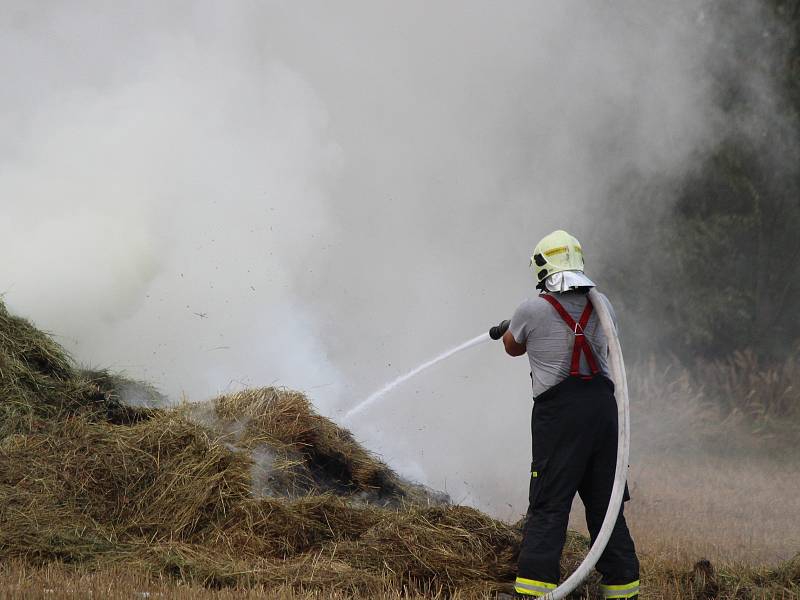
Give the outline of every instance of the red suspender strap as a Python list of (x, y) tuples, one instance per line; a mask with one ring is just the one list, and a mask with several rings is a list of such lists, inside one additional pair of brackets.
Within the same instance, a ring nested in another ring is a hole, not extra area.
[[(552, 305), (557, 312), (573, 333), (575, 338), (572, 355), (570, 371), (570, 375), (575, 376), (580, 376), (580, 356), (583, 351), (593, 376), (599, 372), (593, 353), (584, 333), (593, 309), (591, 301), (587, 298), (587, 303), (577, 323), (572, 317), (556, 299), (556, 298), (548, 294), (541, 294), (540, 297)], [(590, 379), (591, 375), (584, 378)]]
[[(584, 333), (593, 309), (592, 301), (587, 297), (587, 304), (580, 318), (579, 325), (579, 331), (582, 333), (576, 333), (576, 345), (580, 342), (592, 376), (599, 374), (599, 369), (589, 343)], [(576, 363), (576, 367), (579, 371), (579, 354)]]

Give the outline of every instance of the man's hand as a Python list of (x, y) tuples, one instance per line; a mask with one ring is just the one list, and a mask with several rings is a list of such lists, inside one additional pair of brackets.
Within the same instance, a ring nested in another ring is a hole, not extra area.
[(497, 340), (502, 338), (506, 353), (515, 357), (526, 353), (526, 345), (517, 343), (510, 331), (508, 331), (510, 324), (510, 320), (503, 320), (500, 324), (492, 327), (489, 331), (490, 339)]
[(521, 356), (527, 352), (526, 345), (524, 344), (520, 344), (514, 339), (513, 335), (510, 331), (506, 331), (502, 337), (506, 353), (513, 357)]
[(498, 325), (494, 326), (490, 328), (489, 333), (491, 339), (496, 340), (501, 339), (508, 329), (510, 324), (510, 320), (504, 320)]

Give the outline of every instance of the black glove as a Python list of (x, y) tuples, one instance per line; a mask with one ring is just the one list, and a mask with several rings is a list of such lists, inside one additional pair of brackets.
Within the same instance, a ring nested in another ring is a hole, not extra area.
[(505, 333), (508, 329), (510, 324), (510, 320), (504, 320), (498, 325), (494, 326), (490, 328), (489, 333), (491, 339), (496, 340), (502, 338)]

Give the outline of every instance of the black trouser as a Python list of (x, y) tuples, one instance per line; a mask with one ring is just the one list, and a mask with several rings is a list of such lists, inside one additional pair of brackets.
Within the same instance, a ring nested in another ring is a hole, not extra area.
[[(587, 524), (593, 543), (603, 522), (612, 490), (615, 471), (618, 435), (617, 426), (617, 411), (613, 383), (604, 376), (595, 376), (591, 381), (571, 376), (536, 398), (532, 418), (533, 457), (528, 510), (518, 568), (518, 577), (554, 584), (560, 580), (559, 562), (565, 539), (571, 504), (577, 490), (585, 506)], [(621, 507), (610, 541), (597, 564), (605, 585), (627, 584), (639, 579), (639, 564)], [(629, 499), (627, 487), (624, 500)]]

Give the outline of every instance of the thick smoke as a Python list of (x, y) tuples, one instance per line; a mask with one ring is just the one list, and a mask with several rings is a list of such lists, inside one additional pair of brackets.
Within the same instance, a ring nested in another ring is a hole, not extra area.
[[(619, 178), (632, 171), (662, 180), (679, 177), (727, 132), (710, 76), (727, 67), (716, 39), (757, 32), (764, 15), (746, 2), (722, 24), (696, 2), (383, 2), (353, 0), (349, 2), (189, 3), (152, 4), (87, 2), (45, 9), (7, 6), (2, 19), (0, 126), (2, 288), (11, 307), (52, 331), (84, 362), (154, 381), (174, 398), (201, 399), (243, 385), (284, 385), (306, 390), (323, 412), (336, 417), (381, 384), (506, 317), (533, 288), (526, 258), (538, 237), (559, 226), (593, 240)], [(355, 422), (356, 434), (403, 472), (504, 517), (518, 514), (525, 503), (530, 396), (525, 359), (508, 360), (498, 347), (481, 346), (408, 384)], [(589, 269), (601, 263), (609, 249), (588, 245)], [(670, 195), (661, 194), (651, 210), (663, 210)]]
[(16, 37), (16, 56), (24, 60), (26, 47), (42, 53), (43, 72), (30, 68), (31, 83), (19, 76), (20, 85), (32, 87), (14, 106), (19, 118), (6, 126), (3, 145), (3, 241), (5, 257), (2, 277), (10, 305), (62, 336), (82, 361), (125, 370), (135, 376), (154, 380), (174, 396), (204, 397), (237, 385), (273, 382), (291, 386), (338, 385), (340, 379), (315, 331), (314, 316), (293, 291), (295, 277), (312, 269), (308, 258), (315, 239), (331, 219), (330, 178), (340, 170), (341, 150), (327, 134), (328, 112), (306, 80), (276, 57), (264, 57), (236, 34), (237, 22), (222, 23), (207, 9), (174, 30), (174, 18), (166, 14), (112, 35), (108, 31), (120, 27), (121, 11), (92, 17), (88, 6), (85, 11), (57, 13), (9, 28)]

